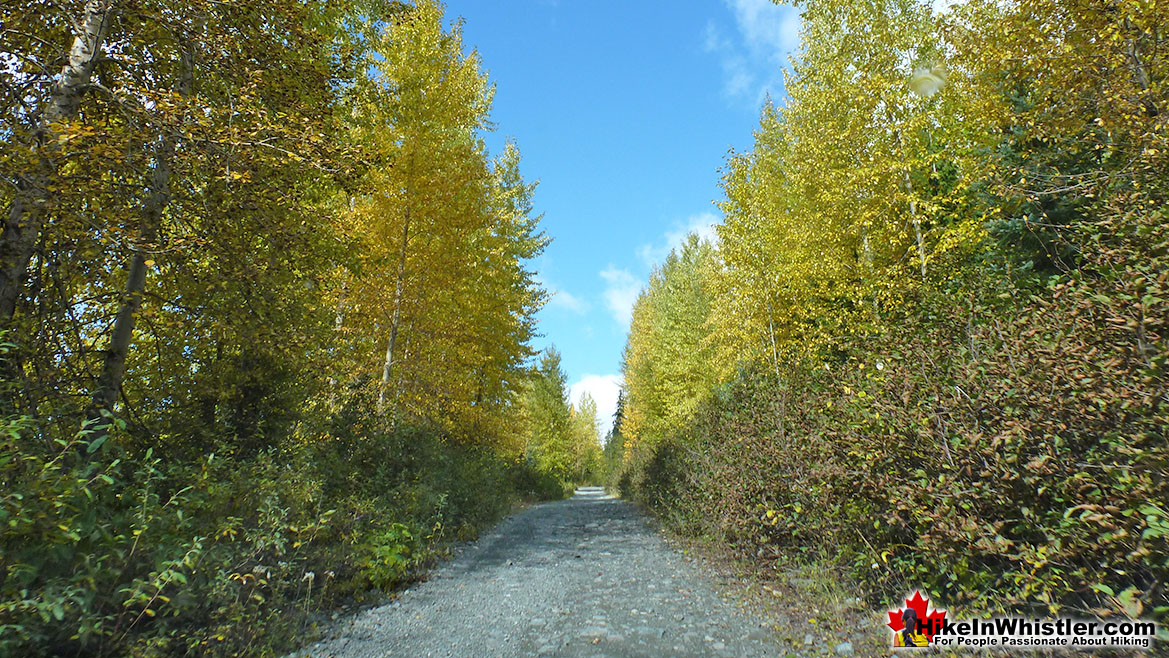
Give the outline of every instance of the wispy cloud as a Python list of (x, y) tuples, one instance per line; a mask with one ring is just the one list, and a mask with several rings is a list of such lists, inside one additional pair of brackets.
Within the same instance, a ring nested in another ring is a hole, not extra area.
[(586, 374), (578, 381), (572, 384), (570, 388), (570, 398), (574, 404), (579, 404), (582, 395), (587, 392), (597, 404), (597, 413), (599, 428), (602, 436), (606, 435), (612, 427), (613, 417), (616, 411), (619, 392), (623, 382), (622, 376), (618, 374), (597, 375), (591, 374)]
[(746, 58), (713, 22), (707, 24), (704, 48), (706, 52), (714, 54), (719, 57), (723, 72), (724, 81), (723, 92), (728, 98), (740, 98), (746, 95), (751, 95), (755, 85), (755, 76), (750, 69)]
[(799, 44), (800, 17), (794, 8), (780, 6), (769, 0), (725, 0), (735, 16), (737, 26), (753, 54), (769, 58), (773, 61), (783, 62), (789, 53), (797, 48)]
[(680, 222), (665, 233), (661, 241), (655, 243), (642, 245), (637, 252), (640, 259), (647, 267), (652, 267), (663, 262), (672, 250), (680, 248), (691, 233), (697, 234), (700, 239), (713, 243), (717, 240), (715, 228), (719, 221), (718, 217), (710, 211), (691, 216), (684, 222)]
[(606, 283), (604, 297), (607, 306), (615, 321), (623, 327), (628, 327), (632, 316), (632, 309), (642, 288), (642, 283), (627, 270), (610, 265), (607, 269), (600, 272), (600, 276)]
[(574, 314), (581, 315), (587, 313), (592, 306), (585, 300), (564, 290), (558, 289), (551, 289), (550, 293), (552, 296), (548, 303), (550, 307), (562, 309)]
[(538, 274), (536, 278), (539, 285), (547, 291), (550, 296), (548, 307), (562, 310), (577, 315), (585, 315), (591, 308), (591, 304), (585, 299), (563, 289), (545, 276)]
[(734, 35), (730, 36), (714, 22), (708, 23), (704, 36), (704, 49), (718, 57), (724, 73), (724, 94), (731, 100), (758, 105), (768, 92), (777, 98), (783, 90), (783, 69), (788, 65), (788, 56), (799, 48), (800, 16), (795, 8), (777, 5), (769, 0), (724, 0), (734, 19)]

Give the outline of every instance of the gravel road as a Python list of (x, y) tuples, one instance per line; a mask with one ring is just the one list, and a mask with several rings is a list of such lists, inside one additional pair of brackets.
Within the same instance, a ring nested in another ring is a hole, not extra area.
[(395, 602), (367, 611), (337, 625), (327, 639), (294, 655), (306, 658), (356, 658), (398, 656), (773, 656), (779, 653), (767, 623), (740, 610), (717, 594), (711, 575), (670, 548), (631, 505), (595, 489), (584, 489), (568, 500), (538, 505), (512, 516), (459, 553), (428, 580), (401, 594)]

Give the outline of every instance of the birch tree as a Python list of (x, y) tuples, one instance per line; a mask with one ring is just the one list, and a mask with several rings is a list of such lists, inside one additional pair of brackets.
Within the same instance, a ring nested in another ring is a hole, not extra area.
[[(310, 182), (342, 156), (329, 137), (337, 87), (348, 72), (334, 56), (351, 39), (340, 27), (355, 16), (353, 5), (270, 1), (239, 10), (211, 1), (176, 7), (168, 3), (87, 2), (83, 20), (69, 21), (67, 13), (6, 5), (5, 46), (14, 54), (3, 70), (3, 131), (11, 135), (0, 156), (11, 220), (0, 239), (6, 277), (0, 283), (0, 312), (7, 313), (21, 348), (12, 380), (20, 382), (24, 407), (31, 410), (53, 396), (88, 399), (82, 417), (109, 416), (119, 400), (169, 399), (215, 370), (204, 365), (196, 376), (188, 360), (205, 350), (223, 355), (222, 340), (251, 342), (227, 328), (247, 322), (238, 305), (225, 314), (212, 309), (217, 300), (237, 290), (253, 298), (244, 308), (266, 314), (304, 296), (303, 292), (275, 295), (277, 278), (260, 274), (262, 252), (246, 233), (257, 230), (287, 247), (314, 232), (284, 255), (304, 262), (295, 276), (311, 278), (336, 239), (330, 214), (312, 210), (323, 187)], [(46, 64), (59, 58), (54, 44), (71, 43), (66, 69), (55, 75)], [(150, 353), (135, 354), (135, 346), (146, 336), (156, 348)], [(218, 326), (217, 331), (199, 335), (199, 326)], [(163, 357), (163, 345), (176, 351), (177, 358)]]
[[(8, 206), (0, 239), (0, 321), (6, 322), (12, 318), (22, 292), (30, 260), (55, 196), (55, 180), (64, 125), (76, 119), (84, 97), (91, 92), (91, 81), (119, 9), (118, 0), (88, 0), (79, 13), (64, 20), (59, 16), (41, 17), (46, 3), (6, 4), (2, 18), (4, 51), (10, 54), (3, 64), (4, 92), (7, 110), (0, 128), (9, 142), (5, 159), (13, 165), (7, 173), (10, 184)], [(38, 35), (48, 34), (59, 40), (64, 27), (73, 33), (66, 60), (59, 73), (50, 77), (48, 68), (52, 59), (44, 46), (52, 44)]]
[(446, 30), (439, 5), (425, 1), (395, 13), (373, 44), (376, 54), (369, 62), (373, 74), (355, 90), (353, 129), (357, 140), (368, 144), (376, 164), (369, 170), (352, 216), (360, 254), (346, 313), (377, 360), (374, 367), (368, 355), (360, 367), (376, 385), (376, 406), (397, 420), (426, 419), (455, 432), (502, 436), (503, 413), (519, 387), (525, 361), (533, 355), (529, 343), (535, 329), (534, 315), (546, 298), (526, 264), (547, 245), (531, 203), (535, 186), (522, 180), (518, 148), (511, 144), (493, 161), (480, 136), (487, 129), (492, 89), (475, 53), (464, 54), (459, 23)]

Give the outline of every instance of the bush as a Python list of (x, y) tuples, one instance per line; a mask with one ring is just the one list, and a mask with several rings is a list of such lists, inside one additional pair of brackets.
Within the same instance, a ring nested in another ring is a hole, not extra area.
[[(29, 419), (7, 420), (0, 432), (0, 477), (5, 493), (0, 504), (0, 655), (197, 656), (280, 655), (311, 630), (315, 612), (367, 595), (369, 588), (390, 589), (409, 579), (450, 541), (469, 538), (507, 512), (513, 499), (510, 467), (491, 451), (468, 448), (421, 429), (409, 428), (362, 437), (332, 435), (264, 452), (240, 462), (209, 455), (193, 463), (167, 463), (149, 450), (139, 456), (112, 457), (122, 437), (89, 443), (84, 432), (44, 457), (27, 448), (36, 427)], [(386, 454), (396, 457), (378, 468), (364, 469)]]
[(401, 581), (411, 567), (416, 566), (421, 548), (417, 530), (413, 531), (403, 523), (393, 523), (387, 529), (368, 538), (362, 549), (358, 558), (358, 565), (362, 572), (362, 576), (378, 589), (386, 589)]
[(890, 322), (885, 331), (840, 345), (834, 358), (790, 365), (781, 387), (773, 377), (751, 371), (721, 388), (684, 429), (659, 444), (638, 446), (620, 479), (620, 489), (684, 531), (718, 537), (766, 566), (795, 553), (826, 557), (875, 594), (890, 595), (921, 586), (944, 600), (983, 608), (1035, 606), (1132, 615), (1167, 612), (1164, 584), (1169, 578), (1169, 409), (1165, 373), (1168, 274), (1163, 270), (1120, 258), (1093, 276), (1043, 278), (1019, 285), (987, 265), (969, 279), (920, 298), (914, 314)]
[(514, 469), (513, 480), (516, 491), (525, 497), (532, 500), (555, 500), (565, 498), (571, 491), (571, 485), (554, 474), (538, 468), (536, 464), (529, 460), (521, 460)]

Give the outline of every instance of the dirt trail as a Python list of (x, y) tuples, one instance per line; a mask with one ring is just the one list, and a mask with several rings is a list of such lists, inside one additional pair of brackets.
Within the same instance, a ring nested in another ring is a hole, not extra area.
[(571, 499), (535, 506), (511, 517), (438, 569), (431, 579), (404, 593), (393, 603), (372, 609), (336, 627), (327, 639), (296, 654), (305, 657), (364, 658), (378, 656), (775, 656), (778, 650), (766, 623), (720, 598), (709, 575), (670, 548), (631, 505), (595, 489), (585, 489)]

